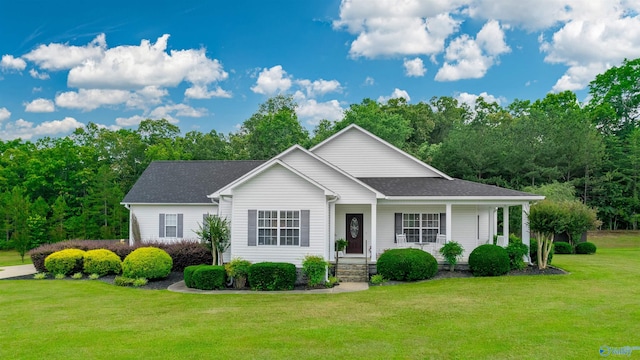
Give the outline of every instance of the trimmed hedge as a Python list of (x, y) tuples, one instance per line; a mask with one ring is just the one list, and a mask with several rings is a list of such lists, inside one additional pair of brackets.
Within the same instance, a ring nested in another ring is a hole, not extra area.
[(54, 274), (61, 274), (68, 275), (82, 271), (83, 267), (83, 262), (85, 251), (77, 249), (67, 249), (58, 251), (51, 254), (45, 258), (44, 263), (47, 272)]
[(297, 278), (296, 269), (295, 265), (289, 263), (275, 262), (263, 262), (250, 265), (248, 278), (250, 286), (254, 290), (267, 290), (271, 291), (276, 290), (289, 290), (293, 289)]
[[(537, 240), (531, 237), (530, 242), (530, 249), (529, 247), (530, 253), (530, 258), (532, 263), (537, 264), (537, 253), (538, 247), (537, 249), (538, 244)], [(554, 246), (552, 246), (551, 249), (547, 263), (549, 265), (551, 264), (554, 252)]]
[(595, 254), (597, 250), (597, 248), (595, 244), (590, 242), (583, 242), (577, 244), (575, 250), (576, 254)]
[(499, 276), (508, 273), (510, 269), (510, 260), (507, 251), (501, 246), (490, 244), (486, 244), (478, 247), (471, 252), (468, 263), (470, 269), (474, 276)]
[(193, 272), (192, 276), (192, 280), (193, 288), (204, 290), (224, 289), (226, 280), (226, 271), (224, 266), (207, 265), (201, 265), (196, 268)]
[(211, 252), (202, 244), (198, 242), (184, 240), (176, 243), (149, 242), (142, 245), (137, 245), (131, 246), (126, 243), (104, 240), (72, 240), (51, 244), (46, 244), (30, 251), (29, 254), (35, 267), (38, 272), (47, 272), (44, 263), (44, 259), (49, 255), (57, 251), (70, 248), (80, 249), (85, 251), (99, 249), (106, 249), (111, 251), (118, 255), (122, 261), (133, 251), (138, 248), (151, 246), (165, 250), (171, 257), (173, 261), (173, 271), (183, 271), (186, 266), (208, 263), (212, 263), (213, 260)]
[(184, 268), (183, 275), (185, 283), (185, 285), (189, 288), (194, 288), (195, 286), (194, 282), (193, 281), (193, 274), (196, 270), (202, 266), (208, 266), (205, 264), (202, 264), (198, 265), (191, 265)]
[(562, 242), (554, 242), (554, 253), (557, 254), (572, 254), (573, 252), (573, 248), (570, 243)]
[(101, 276), (109, 274), (120, 274), (122, 270), (122, 262), (116, 253), (105, 249), (96, 249), (87, 251), (84, 256), (84, 273), (89, 274), (97, 274)]
[(406, 248), (408, 249), (394, 249), (388, 250), (381, 254), (377, 262), (377, 273), (382, 275), (385, 279), (401, 281), (413, 281), (427, 279), (432, 277), (437, 273), (438, 267), (436, 259), (430, 254), (419, 249)]
[(128, 255), (123, 262), (122, 267), (124, 277), (135, 278), (145, 278), (151, 280), (165, 278), (170, 274), (172, 267), (172, 260), (168, 253), (161, 249), (153, 247), (143, 247), (135, 250)]

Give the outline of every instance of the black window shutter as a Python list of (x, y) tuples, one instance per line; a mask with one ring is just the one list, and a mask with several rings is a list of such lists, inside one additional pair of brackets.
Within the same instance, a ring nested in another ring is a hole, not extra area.
[(395, 244), (397, 241), (397, 240), (395, 236), (397, 234), (401, 234), (402, 232), (402, 213), (395, 213), (395, 233), (393, 238)]
[(309, 223), (310, 221), (310, 210), (301, 210), (300, 221), (300, 247), (309, 247), (310, 227)]
[(439, 233), (445, 235), (446, 233), (446, 213), (440, 213), (440, 226)]
[(248, 210), (248, 246), (256, 246), (257, 244), (257, 210)]
[(159, 214), (159, 236), (160, 238), (164, 238), (165, 236), (165, 214), (161, 214), (163, 213)]
[(183, 236), (183, 214), (177, 214), (177, 238), (182, 238)]

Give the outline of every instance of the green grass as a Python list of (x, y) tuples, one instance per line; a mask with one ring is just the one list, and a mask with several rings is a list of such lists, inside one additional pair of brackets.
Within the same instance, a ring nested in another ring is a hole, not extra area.
[[(597, 255), (555, 255), (552, 263), (570, 271), (571, 275), (446, 279), (394, 286), (374, 287), (364, 292), (337, 294), (291, 294), (199, 295), (116, 287), (95, 281), (51, 280), (0, 281), (0, 306), (4, 331), (0, 331), (0, 359), (164, 359), (173, 358), (296, 359), (305, 358), (426, 359), (597, 359), (600, 345), (619, 346), (640, 346), (640, 309), (637, 305), (640, 298), (640, 241), (635, 248), (599, 248)], [(639, 358), (640, 353), (634, 352), (631, 358)]]
[(593, 231), (588, 233), (588, 241), (592, 242), (597, 245), (598, 248), (627, 248), (640, 247), (640, 231), (628, 231)]
[(24, 261), (23, 263), (18, 252), (13, 250), (0, 250), (0, 267), (5, 266), (19, 265), (30, 264), (32, 263), (31, 258), (25, 254)]

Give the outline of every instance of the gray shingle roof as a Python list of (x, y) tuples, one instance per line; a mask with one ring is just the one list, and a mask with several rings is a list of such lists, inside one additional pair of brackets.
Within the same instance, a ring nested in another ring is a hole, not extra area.
[(450, 196), (454, 197), (477, 196), (502, 197), (529, 197), (537, 195), (479, 183), (457, 179), (449, 180), (442, 178), (425, 177), (407, 178), (391, 177), (393, 178), (358, 178), (362, 181), (387, 196)]
[(121, 202), (126, 203), (212, 203), (206, 196), (212, 193), (242, 176), (266, 161), (221, 161), (217, 160), (205, 161), (156, 161), (151, 163)]

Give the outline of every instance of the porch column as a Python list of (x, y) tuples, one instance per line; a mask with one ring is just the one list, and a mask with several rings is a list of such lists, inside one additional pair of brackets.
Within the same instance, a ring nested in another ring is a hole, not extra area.
[(503, 209), (503, 244), (508, 244), (509, 234), (509, 206), (504, 206)]
[(490, 239), (490, 243), (493, 243), (494, 236), (498, 234), (498, 207), (494, 207), (492, 210), (493, 231), (492, 235)]
[[(528, 202), (522, 204), (522, 242), (529, 247), (530, 245), (530, 230), (528, 216), (530, 205)], [(526, 263), (532, 263), (528, 252), (523, 259)]]
[(330, 261), (335, 261), (335, 220), (336, 216), (335, 209), (335, 201), (329, 201), (329, 227), (328, 231), (329, 237), (329, 257)]
[[(371, 233), (369, 245), (371, 249), (371, 261), (377, 261), (377, 201), (372, 203), (371, 204), (371, 230), (370, 235)], [(364, 248), (366, 258), (368, 249)]]
[(446, 207), (446, 243), (447, 243), (451, 242), (452, 236), (452, 204), (447, 202)]

